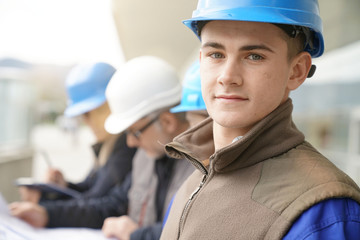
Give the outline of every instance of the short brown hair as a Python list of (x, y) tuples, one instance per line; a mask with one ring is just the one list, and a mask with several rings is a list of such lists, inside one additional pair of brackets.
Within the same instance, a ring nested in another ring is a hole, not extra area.
[(312, 44), (308, 42), (311, 41), (311, 32), (308, 28), (300, 26), (281, 24), (273, 24), (276, 26), (280, 28), (285, 33), (284, 35), (284, 39), (287, 43), (288, 47), (288, 59), (290, 60), (294, 57), (301, 52), (303, 52), (307, 44)]

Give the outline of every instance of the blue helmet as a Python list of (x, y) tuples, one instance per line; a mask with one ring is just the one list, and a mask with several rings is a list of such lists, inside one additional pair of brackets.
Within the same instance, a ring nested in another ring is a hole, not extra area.
[(66, 88), (68, 95), (68, 105), (65, 110), (64, 115), (68, 117), (72, 117), (80, 115), (95, 109), (100, 106), (106, 102), (105, 91), (108, 83), (116, 70), (114, 67), (109, 64), (101, 62), (96, 63), (88, 64), (81, 64), (76, 66), (71, 70), (66, 79)]
[(206, 110), (205, 102), (202, 97), (201, 89), (200, 66), (199, 61), (194, 62), (186, 72), (183, 82), (183, 86), (181, 103), (177, 106), (169, 110), (174, 113), (181, 112), (191, 111)]
[(199, 36), (198, 22), (203, 21), (222, 20), (248, 21), (290, 25), (310, 28), (309, 29), (312, 34), (310, 41), (305, 45), (305, 51), (308, 51), (312, 57), (320, 57), (324, 51), (324, 42), (322, 32), (322, 21), (319, 15), (319, 6), (317, 0), (233, 0), (199, 0), (198, 3), (197, 8), (193, 13), (192, 18), (184, 21), (183, 23)]

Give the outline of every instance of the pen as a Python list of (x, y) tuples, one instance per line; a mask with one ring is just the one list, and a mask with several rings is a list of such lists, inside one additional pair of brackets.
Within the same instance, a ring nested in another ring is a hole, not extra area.
[(49, 156), (46, 151), (42, 150), (44, 151), (40, 151), (40, 152), (43, 157), (43, 158), (45, 161), (48, 167), (48, 168), (52, 168), (52, 164), (50, 160)]

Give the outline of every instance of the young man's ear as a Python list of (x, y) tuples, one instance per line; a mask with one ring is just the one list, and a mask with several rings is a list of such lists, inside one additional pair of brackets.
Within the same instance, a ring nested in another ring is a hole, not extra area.
[(305, 80), (307, 77), (311, 67), (312, 63), (311, 55), (307, 52), (302, 52), (293, 58), (291, 65), (291, 70), (288, 83), (288, 89), (290, 90), (294, 90), (300, 86)]

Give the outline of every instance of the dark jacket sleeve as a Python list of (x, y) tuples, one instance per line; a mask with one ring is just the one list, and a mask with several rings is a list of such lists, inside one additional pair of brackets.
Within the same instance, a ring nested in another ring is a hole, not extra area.
[(105, 194), (113, 187), (117, 184), (121, 184), (125, 178), (127, 174), (131, 171), (132, 165), (132, 159), (136, 151), (136, 148), (129, 148), (126, 143), (126, 135), (122, 134), (117, 139), (112, 152), (109, 157), (105, 165), (97, 170), (93, 170), (86, 178), (85, 180), (79, 183), (69, 183), (69, 188), (82, 192), (83, 197), (99, 197)]
[(130, 237), (130, 240), (156, 240), (160, 239), (160, 237), (162, 229), (162, 224), (163, 223), (159, 222), (147, 227), (140, 228), (132, 233)]
[(131, 174), (129, 173), (124, 181), (121, 185), (117, 185), (105, 196), (97, 198), (84, 198), (65, 200), (45, 201), (40, 203), (47, 211), (49, 217), (49, 221), (47, 227), (78, 227), (101, 228), (105, 219), (112, 216), (119, 216), (127, 214), (128, 204), (128, 196), (127, 198), (128, 191), (131, 185)]

